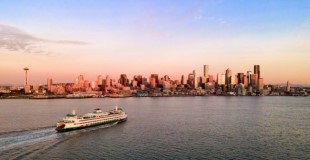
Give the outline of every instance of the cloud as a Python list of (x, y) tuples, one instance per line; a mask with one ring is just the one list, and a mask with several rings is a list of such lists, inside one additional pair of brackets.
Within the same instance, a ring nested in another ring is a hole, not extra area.
[(227, 21), (221, 18), (217, 17), (216, 17), (210, 16), (212, 17), (208, 17), (209, 20), (222, 24), (222, 25), (227, 24)]
[(6, 25), (0, 24), (0, 48), (3, 48), (12, 51), (21, 51), (25, 53), (35, 54), (40, 55), (50, 55), (53, 53), (44, 49), (43, 44), (48, 43), (59, 44), (80, 45), (84, 45), (88, 44), (86, 42), (69, 40), (50, 40), (42, 38), (39, 38), (25, 32), (15, 27)]

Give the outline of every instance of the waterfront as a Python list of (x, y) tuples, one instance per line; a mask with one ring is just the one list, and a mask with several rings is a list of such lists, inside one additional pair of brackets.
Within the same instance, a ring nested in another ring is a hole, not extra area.
[[(182, 97), (136, 98), (114, 99), (109, 98), (97, 99), (62, 99), (40, 100), (23, 99), (9, 100), (0, 100), (0, 159), (12, 158), (57, 159), (89, 159), (93, 158), (102, 159), (224, 159), (310, 159), (310, 97), (228, 97), (208, 96), (206, 97)], [(98, 127), (57, 134), (54, 130), (55, 122), (74, 109), (79, 115), (90, 112), (95, 108), (106, 110), (112, 109), (116, 105), (122, 107), (128, 114), (128, 121), (108, 128)]]

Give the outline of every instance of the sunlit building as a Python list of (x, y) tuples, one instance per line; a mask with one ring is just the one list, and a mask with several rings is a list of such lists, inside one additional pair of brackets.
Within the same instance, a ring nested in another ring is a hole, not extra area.
[(258, 75), (256, 74), (251, 74), (251, 86), (255, 88), (258, 86)]
[(204, 65), (204, 69), (203, 76), (205, 80), (205, 82), (208, 82), (209, 74), (209, 65)]
[(225, 77), (225, 83), (226, 85), (231, 84), (231, 83), (230, 79), (231, 81), (232, 72), (229, 68), (226, 70)]
[(47, 81), (47, 87), (48, 91), (51, 91), (52, 81), (52, 79), (50, 77)]
[(238, 80), (237, 84), (241, 84), (240, 83), (244, 84), (244, 73), (238, 73), (237, 76), (237, 82)]
[(258, 87), (259, 91), (264, 89), (264, 83), (263, 78), (259, 78), (258, 81)]
[(254, 65), (254, 74), (257, 74), (258, 75), (258, 79), (261, 78), (260, 71), (260, 66), (258, 65)]

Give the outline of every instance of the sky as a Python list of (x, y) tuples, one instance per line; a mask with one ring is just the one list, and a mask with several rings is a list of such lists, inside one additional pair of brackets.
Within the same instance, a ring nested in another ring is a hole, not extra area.
[(253, 71), (253, 66), (259, 63), (261, 70), (261, 76), (266, 84), (273, 84), (290, 82), (296, 84), (310, 84), (310, 20), (310, 1), (306, 0), (189, 0), (91, 0), (87, 1), (73, 0), (0, 0), (0, 84), (24, 84), (25, 78), (24, 67), (29, 67), (28, 78), (30, 84), (46, 84), (47, 78), (52, 78), (54, 83), (72, 82), (81, 74), (90, 81), (95, 80), (98, 75), (109, 75), (116, 79), (124, 73), (131, 79), (134, 75), (139, 74), (148, 78), (151, 74), (168, 75), (173, 79), (180, 79), (181, 75), (187, 75), (195, 69), (198, 76), (203, 76), (203, 65), (209, 65), (211, 75), (215, 77), (217, 73), (224, 73), (227, 68), (231, 69), (233, 74), (244, 73), (249, 70)]

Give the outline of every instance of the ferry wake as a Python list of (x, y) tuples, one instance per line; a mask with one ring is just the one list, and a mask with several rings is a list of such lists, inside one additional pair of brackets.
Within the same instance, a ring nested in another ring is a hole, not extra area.
[(119, 123), (127, 120), (127, 114), (121, 109), (123, 108), (118, 108), (116, 105), (115, 109), (111, 110), (107, 112), (103, 112), (102, 110), (98, 108), (92, 113), (88, 113), (82, 116), (78, 116), (75, 114), (75, 110), (72, 111), (72, 113), (68, 114), (61, 120), (57, 122), (56, 127), (56, 131), (61, 132), (85, 128), (95, 126), (102, 125), (106, 125), (115, 123)]

